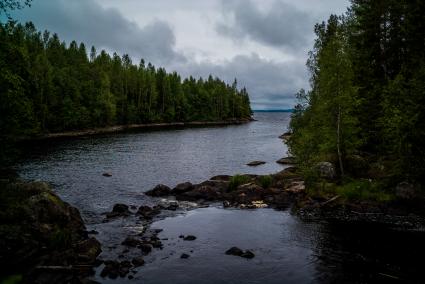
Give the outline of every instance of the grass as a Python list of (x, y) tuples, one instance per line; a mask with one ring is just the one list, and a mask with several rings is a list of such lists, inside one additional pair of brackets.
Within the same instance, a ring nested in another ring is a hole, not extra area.
[(271, 176), (270, 175), (266, 175), (264, 176), (260, 176), (259, 180), (258, 181), (261, 187), (263, 187), (265, 189), (269, 188), (271, 186), (272, 182), (273, 181)]
[(307, 190), (309, 194), (314, 197), (319, 197), (327, 199), (333, 196), (337, 195), (341, 196), (343, 200), (350, 201), (369, 201), (386, 202), (390, 201), (394, 199), (394, 195), (387, 192), (384, 185), (378, 181), (374, 181), (363, 179), (355, 180), (357, 179), (348, 179), (343, 182), (344, 183), (338, 184), (327, 182), (317, 183), (312, 187)]
[(230, 180), (229, 186), (228, 189), (229, 191), (233, 191), (237, 189), (237, 187), (243, 184), (249, 183), (251, 180), (252, 179), (248, 176), (244, 175), (234, 175)]

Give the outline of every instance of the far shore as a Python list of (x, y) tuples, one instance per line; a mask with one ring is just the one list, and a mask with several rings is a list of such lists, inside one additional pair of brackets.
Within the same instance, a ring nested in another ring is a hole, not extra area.
[(66, 138), (70, 138), (95, 135), (115, 133), (119, 133), (134, 130), (164, 129), (169, 128), (184, 128), (197, 127), (220, 126), (235, 125), (247, 123), (253, 121), (253, 119), (238, 119), (236, 120), (214, 121), (204, 121), (182, 122), (160, 123), (138, 124), (121, 125), (98, 128), (94, 128), (81, 130), (70, 131), (54, 133), (45, 134), (37, 136), (33, 136), (23, 137), (19, 140), (23, 141), (40, 140), (48, 140)]

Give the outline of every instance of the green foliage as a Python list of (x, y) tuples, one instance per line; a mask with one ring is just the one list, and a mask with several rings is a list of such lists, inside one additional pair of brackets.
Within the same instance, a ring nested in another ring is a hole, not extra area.
[(259, 180), (258, 181), (261, 187), (265, 189), (269, 188), (272, 184), (273, 180), (271, 176), (269, 175), (263, 175), (265, 176), (260, 176)]
[(9, 22), (0, 26), (0, 142), (23, 136), (107, 126), (159, 122), (212, 121), (250, 118), (251, 112), (249, 96), (245, 88), (238, 89), (236, 81), (232, 85), (211, 76), (206, 80), (202, 78), (196, 79), (192, 77), (183, 79), (175, 72), (169, 73), (163, 68), (156, 68), (150, 63), (146, 66), (143, 60), (137, 65), (133, 64), (131, 58), (127, 55), (120, 56), (115, 53), (111, 56), (103, 50), (99, 54), (92, 46), (89, 59), (84, 43), (79, 45), (74, 41), (67, 45), (59, 39), (58, 35), (45, 31), (42, 35), (31, 22), (24, 25)]
[(237, 187), (243, 184), (249, 183), (251, 180), (251, 178), (249, 176), (245, 175), (234, 175), (230, 180), (230, 182), (228, 188), (229, 191), (233, 191), (237, 189)]
[[(318, 178), (311, 169), (318, 161), (329, 161), (336, 165), (341, 177), (358, 174), (359, 170), (350, 157), (366, 157), (370, 163), (383, 160), (388, 164), (386, 176), (394, 183), (406, 180), (425, 183), (425, 93), (425, 51), (424, 47), (425, 29), (425, 6), (422, 2), (401, 0), (375, 1), (351, 0), (352, 4), (345, 16), (339, 17), (332, 15), (326, 23), (317, 24), (315, 30), (317, 38), (307, 64), (311, 74), (311, 90), (307, 92), (301, 90), (297, 95), (299, 102), (295, 109), (291, 123), (292, 137), (288, 143), (292, 154), (296, 156), (300, 168), (309, 183), (314, 183)], [(369, 194), (367, 189), (364, 193), (348, 186), (341, 190), (350, 196)], [(358, 173), (351, 172), (354, 168)]]

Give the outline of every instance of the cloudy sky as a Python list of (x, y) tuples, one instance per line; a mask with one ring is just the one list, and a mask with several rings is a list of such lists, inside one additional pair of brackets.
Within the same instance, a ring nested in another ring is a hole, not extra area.
[(348, 5), (349, 0), (170, 0), (33, 0), (32, 7), (15, 13), (14, 18), (23, 21), (33, 21), (38, 28), (58, 33), (61, 39), (82, 41), (89, 47), (94, 44), (98, 50), (104, 49), (109, 52), (128, 53), (136, 64), (142, 58), (155, 65), (164, 67), (171, 71), (176, 70), (185, 77), (190, 75), (207, 77), (210, 73), (231, 83), (236, 76), (240, 86), (246, 86), (250, 95), (253, 109), (281, 109), (292, 108), (295, 102), (294, 95), (300, 88), (308, 88), (308, 75), (305, 66), (308, 51), (312, 46), (314, 38), (313, 27), (315, 23), (327, 19), (331, 13), (342, 14)]

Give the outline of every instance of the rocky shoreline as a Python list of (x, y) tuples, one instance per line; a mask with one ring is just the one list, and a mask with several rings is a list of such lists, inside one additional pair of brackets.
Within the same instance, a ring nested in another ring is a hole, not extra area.
[(241, 119), (218, 121), (202, 121), (182, 122), (160, 123), (138, 124), (121, 125), (99, 128), (71, 131), (56, 133), (52, 133), (35, 136), (21, 137), (17, 140), (22, 141), (43, 140), (62, 139), (97, 135), (126, 132), (128, 131), (147, 130), (159, 129), (176, 128), (186, 128), (201, 127), (220, 126), (237, 125), (250, 122), (255, 120), (252, 118), (248, 118), (246, 119)]

